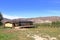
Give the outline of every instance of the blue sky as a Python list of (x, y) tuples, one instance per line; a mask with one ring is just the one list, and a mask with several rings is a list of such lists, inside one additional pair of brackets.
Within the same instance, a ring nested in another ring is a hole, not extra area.
[(60, 0), (0, 0), (0, 10), (2, 13), (4, 17), (12, 19), (15, 18), (26, 18), (37, 17), (50, 16), (60, 16)]

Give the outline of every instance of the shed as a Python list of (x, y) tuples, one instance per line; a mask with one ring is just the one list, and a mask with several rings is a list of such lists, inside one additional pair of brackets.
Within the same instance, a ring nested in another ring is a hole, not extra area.
[(33, 22), (31, 21), (20, 21), (19, 24), (19, 26), (24, 28), (25, 26), (25, 28), (34, 27), (33, 24)]

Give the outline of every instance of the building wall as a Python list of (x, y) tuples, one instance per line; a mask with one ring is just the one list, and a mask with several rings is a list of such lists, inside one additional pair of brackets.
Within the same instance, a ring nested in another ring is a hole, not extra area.
[(5, 27), (13, 27), (13, 24), (11, 23), (5, 23)]

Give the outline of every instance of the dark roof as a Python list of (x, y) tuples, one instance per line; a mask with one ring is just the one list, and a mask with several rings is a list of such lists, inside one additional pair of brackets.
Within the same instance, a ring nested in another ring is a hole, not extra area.
[(23, 22), (32, 23), (32, 21), (20, 21), (18, 22)]

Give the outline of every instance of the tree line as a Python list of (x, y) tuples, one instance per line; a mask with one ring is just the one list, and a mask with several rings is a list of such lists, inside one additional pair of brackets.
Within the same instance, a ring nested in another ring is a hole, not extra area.
[(54, 21), (56, 22), (48, 23), (41, 23), (35, 24), (36, 28), (37, 26), (40, 27), (60, 27), (60, 21)]

